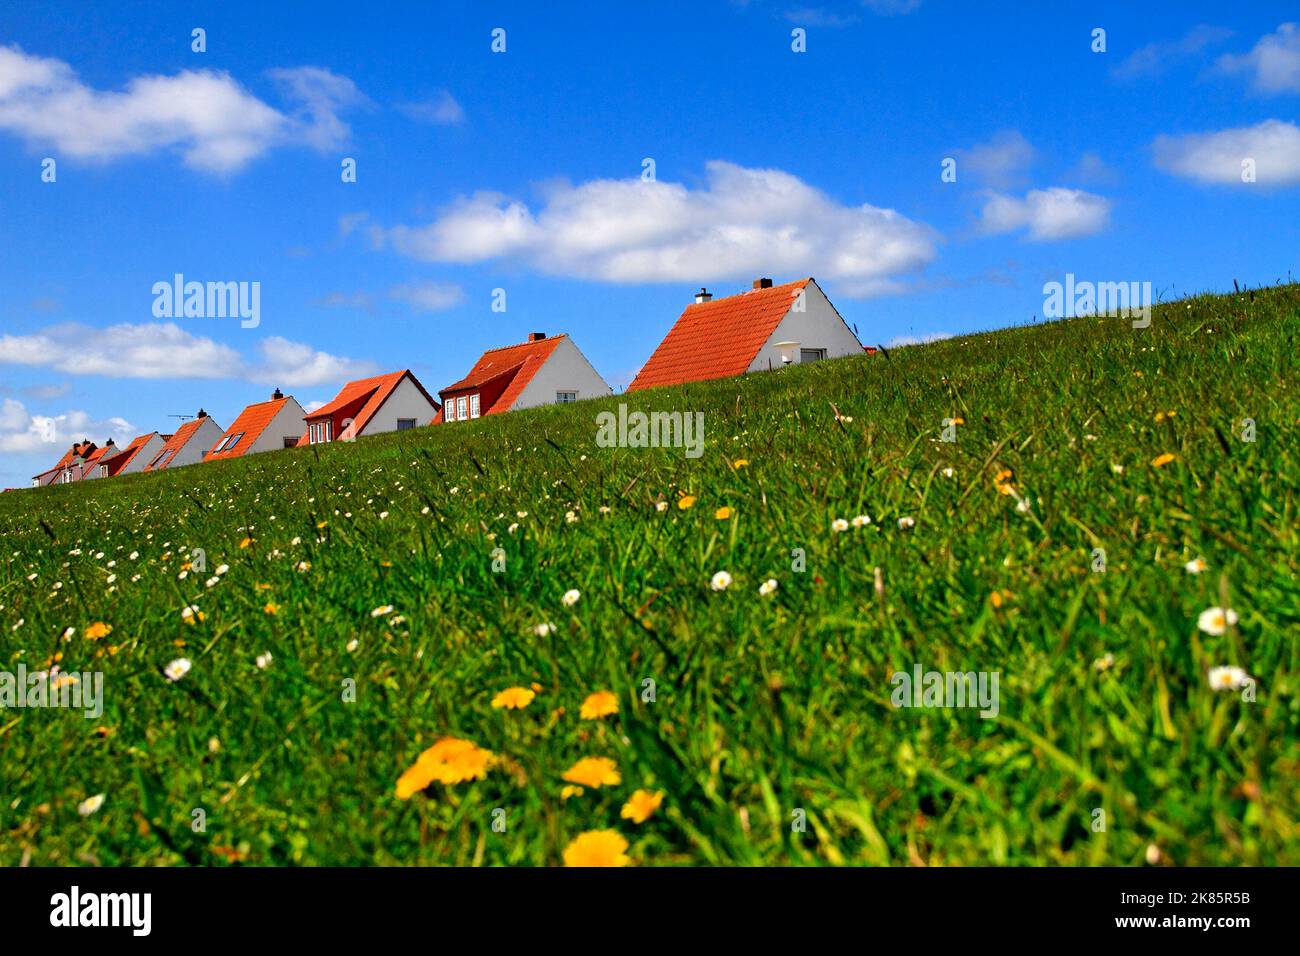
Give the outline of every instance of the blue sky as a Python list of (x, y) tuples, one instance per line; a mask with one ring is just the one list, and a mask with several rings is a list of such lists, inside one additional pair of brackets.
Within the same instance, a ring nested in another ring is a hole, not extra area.
[[(1041, 317), (1047, 280), (1149, 281), (1162, 296), (1283, 280), (1296, 269), (1300, 142), (1300, 13), (1285, 3), (987, 4), (908, 0), (607, 4), (420, 3), (403, 6), (229, 2), (218, 5), (115, 3), (52, 18), (43, 4), (7, 4), (0, 22), (0, 486), (23, 486), (74, 440), (169, 430), (202, 404), (223, 424), (278, 385), (305, 404), (328, 400), (347, 377), (410, 366), (432, 392), (459, 378), (485, 348), (522, 341), (529, 331), (568, 332), (615, 388), (627, 384), (701, 284), (722, 295), (748, 287), (753, 277), (815, 277), (867, 344), (1003, 327)], [(260, 282), (260, 325), (247, 330), (235, 318), (155, 318), (152, 287), (179, 272), (191, 280)], [(1256, 182), (1241, 182), (1241, 157), (1255, 159)], [(356, 160), (357, 182), (341, 182), (343, 158)], [(943, 159), (956, 159), (957, 182), (941, 181)], [(206, 53), (192, 51), (192, 29), (206, 30)], [(505, 29), (505, 53), (491, 51), (493, 29)], [(493, 312), (493, 289), (506, 290), (506, 312)], [(806, 30), (806, 52), (792, 51), (794, 29)], [(41, 181), (45, 158), (55, 159), (55, 182)], [(1105, 52), (1093, 52), (1095, 28), (1105, 29)], [(642, 181), (644, 159), (654, 160), (654, 183)]]

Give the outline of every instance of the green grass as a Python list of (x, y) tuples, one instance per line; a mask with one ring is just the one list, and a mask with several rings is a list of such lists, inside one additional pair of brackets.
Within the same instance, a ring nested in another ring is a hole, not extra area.
[[(104, 670), (106, 711), (98, 721), (60, 710), (0, 710), (0, 864), (225, 865), (231, 849), (248, 864), (557, 864), (567, 843), (585, 829), (619, 829), (636, 864), (1143, 864), (1152, 844), (1170, 864), (1300, 864), (1297, 666), (1300, 662), (1298, 286), (1167, 303), (1144, 331), (1120, 319), (1085, 319), (960, 338), (877, 355), (166, 472), (0, 496), (0, 669), (45, 666), (56, 652), (65, 671)], [(623, 401), (635, 408), (705, 412), (707, 451), (695, 461), (672, 449), (598, 449), (594, 415)], [(889, 675), (919, 663), (926, 669), (1000, 672), (1000, 716), (984, 721), (969, 709), (893, 709)], [(463, 736), (503, 758), (483, 779), (395, 799), (398, 775), (442, 735)], [(585, 755), (613, 757), (623, 783), (562, 800), (562, 772)], [(1208, 669), (1239, 664), (1257, 679), (1256, 700), (1209, 689)], [(637, 787), (664, 791), (663, 807), (639, 827), (618, 815)], [(1220, 637), (1197, 631), (1197, 614), (1214, 604), (1235, 607), (1241, 620)], [(619, 696), (619, 714), (596, 722), (578, 718), (584, 696), (602, 688)], [(536, 682), (542, 689), (523, 712), (492, 709), (498, 690)], [(1024, 514), (994, 483), (1003, 468), (1032, 509)], [(191, 548), (204, 549), (209, 573), (177, 577)], [(180, 655), (194, 661), (188, 676), (169, 684), (160, 668)], [(862, 514), (874, 523), (833, 534), (832, 520)], [(699, 500), (691, 510), (655, 510), (686, 492)], [(938, 440), (947, 417), (962, 417), (955, 444)], [(104, 807), (83, 819), (77, 804), (102, 791)], [(1255, 443), (1239, 439), (1243, 417), (1258, 423)], [(735, 576), (728, 591), (709, 588), (719, 569)], [(113, 633), (91, 642), (84, 630), (99, 620)], [(179, 611), (193, 602), (204, 619), (187, 626)], [(1093, 573), (1092, 549), (1105, 548), (1107, 571)], [(506, 573), (492, 571), (493, 547), (506, 550)], [(806, 551), (806, 572), (792, 571), (794, 548)], [(356, 702), (341, 699), (344, 679), (356, 680)], [(206, 831), (190, 827), (194, 808), (206, 810)], [(1199, 555), (1209, 564), (1199, 576), (1182, 567)], [(1106, 810), (1106, 831), (1092, 830), (1094, 808)], [(403, 623), (370, 615), (390, 603)], [(806, 832), (792, 831), (793, 810), (806, 812)], [(494, 808), (505, 809), (506, 832), (492, 829)]]

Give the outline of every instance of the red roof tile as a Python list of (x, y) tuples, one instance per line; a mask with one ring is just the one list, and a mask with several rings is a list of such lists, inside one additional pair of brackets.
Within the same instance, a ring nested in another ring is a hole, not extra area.
[(629, 386), (629, 391), (652, 387), (734, 376), (744, 373), (791, 307), (793, 299), (812, 279), (805, 279), (780, 285), (751, 290), (727, 297), (689, 305)]
[(234, 446), (219, 452), (210, 449), (204, 456), (205, 461), (243, 456), (248, 451), (288, 401), (292, 401), (291, 396), (248, 405), (214, 444), (213, 449), (217, 448), (229, 436), (242, 433), (242, 436)]
[[(510, 375), (510, 380), (492, 406), (482, 411), (483, 415), (504, 413), (510, 409), (528, 384), (549, 358), (565, 335), (561, 334), (515, 345), (488, 350), (484, 353), (465, 377), (440, 391), (439, 396), (445, 400), (459, 392), (477, 389), (490, 382)], [(441, 409), (431, 423), (441, 423), (443, 414)]]

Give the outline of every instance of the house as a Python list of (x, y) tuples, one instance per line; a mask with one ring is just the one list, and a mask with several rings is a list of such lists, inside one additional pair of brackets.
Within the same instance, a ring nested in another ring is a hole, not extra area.
[(106, 461), (101, 461), (98, 468), (98, 477), (112, 477), (123, 474), (140, 472), (160, 454), (165, 444), (172, 436), (153, 432), (133, 438), (130, 443)]
[(428, 422), (440, 407), (408, 369), (375, 377), (347, 383), (332, 401), (304, 415), (308, 430), (302, 434), (299, 444), (314, 444), (340, 440), (349, 441), (361, 436), (409, 429)]
[(432, 423), (461, 421), (546, 404), (571, 402), (611, 395), (611, 389), (566, 334), (548, 337), (543, 332), (533, 332), (524, 343), (486, 351), (464, 378), (439, 392), (444, 407)]
[(702, 288), (628, 387), (629, 391), (733, 376), (756, 371), (862, 353), (862, 345), (812, 277), (776, 286), (767, 278), (756, 279), (751, 290), (716, 300)]
[(223, 431), (201, 407), (194, 418), (182, 424), (172, 436), (166, 440), (158, 454), (142, 470), (148, 472), (193, 464), (201, 462), (206, 451), (215, 445)]
[(33, 477), (31, 486), (38, 487), (56, 483), (68, 483), (76, 479), (87, 457), (95, 451), (98, 446), (87, 438), (75, 444), (63, 455), (54, 467)]
[(277, 387), (270, 400), (247, 406), (206, 454), (203, 461), (238, 457), (248, 454), (297, 447), (305, 413), (293, 396), (285, 396)]
[(110, 436), (104, 446), (98, 447), (86, 456), (80, 467), (76, 472), (73, 480), (84, 480), (97, 478), (102, 476), (101, 469), (106, 467), (106, 462), (119, 455), (121, 450), (116, 447), (114, 441)]

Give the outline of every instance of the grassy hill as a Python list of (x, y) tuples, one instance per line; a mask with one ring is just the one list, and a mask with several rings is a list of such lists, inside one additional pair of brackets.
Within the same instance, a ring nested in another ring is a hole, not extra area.
[[(0, 864), (556, 864), (582, 831), (618, 830), (634, 864), (1300, 864), (1297, 667), (1300, 663), (1298, 286), (1164, 304), (1144, 331), (1121, 319), (1084, 319), (977, 335), (876, 355), (166, 472), (0, 496), (0, 667), (105, 672), (104, 713), (94, 721), (65, 710), (0, 710)], [(706, 452), (694, 460), (678, 449), (598, 448), (594, 416), (623, 402), (632, 408), (705, 412)], [(922, 669), (999, 673), (999, 712), (891, 706), (892, 673)], [(398, 799), (397, 782), (438, 739), (450, 736), (483, 748), (424, 762), (406, 784), (476, 775)], [(620, 781), (566, 795), (564, 774), (584, 757), (610, 758)], [(1217, 665), (1240, 665), (1256, 680), (1251, 690), (1214, 691), (1206, 675)], [(619, 814), (638, 788), (664, 797), (643, 823)], [(1237, 623), (1214, 635), (1198, 628), (1198, 616), (1215, 605), (1236, 610)], [(610, 690), (618, 712), (584, 720), (587, 696)], [(523, 710), (491, 705), (512, 686), (536, 693)], [(171, 682), (162, 669), (183, 656), (193, 669)], [(103, 806), (82, 817), (77, 806), (102, 792)], [(958, 419), (955, 442), (942, 441), (944, 419)], [(207, 566), (180, 574), (196, 548)]]

